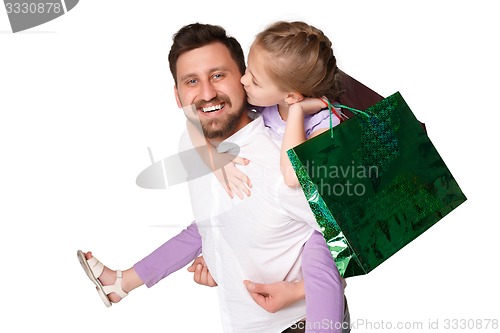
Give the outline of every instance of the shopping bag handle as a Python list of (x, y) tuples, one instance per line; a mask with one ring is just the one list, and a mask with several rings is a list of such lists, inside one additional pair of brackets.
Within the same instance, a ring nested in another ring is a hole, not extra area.
[(350, 107), (347, 106), (339, 103), (334, 103), (332, 107), (343, 108), (347, 109), (351, 111), (355, 114), (361, 114), (367, 117), (369, 117), (371, 116), (367, 113), (361, 110)]
[(353, 108), (336, 102), (332, 105), (328, 99), (326, 98), (321, 98), (327, 105), (328, 108), (330, 112), (330, 134), (332, 139), (333, 137), (333, 128), (332, 115), (334, 112), (336, 116), (340, 119), (342, 119), (340, 117), (335, 110), (334, 107), (347, 109), (351, 111), (356, 115), (361, 114), (367, 117), (371, 116), (367, 113), (358, 109)]

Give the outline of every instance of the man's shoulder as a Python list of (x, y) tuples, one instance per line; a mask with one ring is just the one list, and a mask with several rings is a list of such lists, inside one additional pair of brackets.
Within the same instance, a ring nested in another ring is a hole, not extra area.
[(260, 116), (252, 121), (253, 129), (248, 137), (245, 146), (246, 149), (253, 151), (259, 152), (263, 154), (269, 153), (279, 155), (281, 141), (279, 139), (269, 128), (265, 126), (262, 116)]

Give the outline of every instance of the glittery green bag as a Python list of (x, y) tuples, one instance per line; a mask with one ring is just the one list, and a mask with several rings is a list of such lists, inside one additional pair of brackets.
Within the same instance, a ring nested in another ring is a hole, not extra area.
[(399, 92), (388, 97), (364, 111), (356, 110), (342, 105), (338, 106), (352, 110), (356, 115), (328, 131), (287, 151), (300, 183), (342, 276), (349, 277), (368, 273), (421, 234), (466, 200), (465, 196), (419, 122)]

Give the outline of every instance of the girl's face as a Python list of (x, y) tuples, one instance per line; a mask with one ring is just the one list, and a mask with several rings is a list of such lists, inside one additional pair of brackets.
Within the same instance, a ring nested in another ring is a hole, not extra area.
[(255, 106), (272, 106), (283, 102), (287, 94), (279, 89), (270, 78), (265, 69), (267, 59), (266, 52), (261, 47), (252, 45), (249, 52), (246, 71), (241, 80), (247, 95), (248, 103)]

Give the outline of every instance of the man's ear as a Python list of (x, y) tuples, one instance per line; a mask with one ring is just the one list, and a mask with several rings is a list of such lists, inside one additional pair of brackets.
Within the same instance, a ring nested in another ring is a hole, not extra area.
[(179, 97), (178, 91), (176, 85), (174, 85), (174, 93), (178, 107), (181, 108), (182, 108), (182, 105), (180, 100)]
[(303, 100), (304, 98), (304, 97), (301, 93), (297, 92), (290, 92), (292, 93), (288, 93), (284, 100), (288, 105), (293, 105), (291, 104), (297, 103)]

